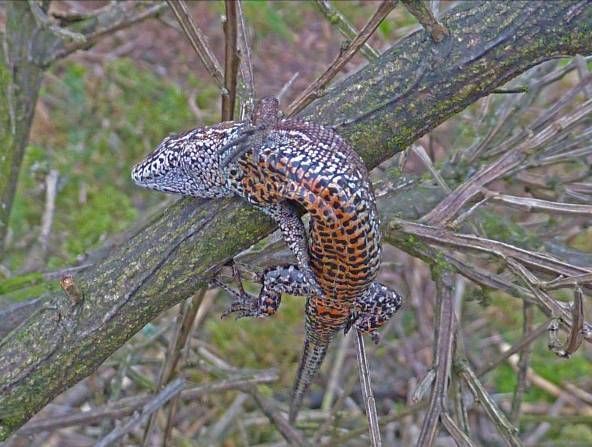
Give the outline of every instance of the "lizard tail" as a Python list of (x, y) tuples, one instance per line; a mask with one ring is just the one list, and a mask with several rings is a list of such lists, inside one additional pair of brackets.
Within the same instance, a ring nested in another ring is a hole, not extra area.
[(305, 338), (304, 348), (293, 389), (292, 398), (289, 411), (289, 422), (293, 424), (301, 407), (304, 396), (313, 379), (319, 370), (328, 348), (328, 343), (312, 340), (308, 337)]

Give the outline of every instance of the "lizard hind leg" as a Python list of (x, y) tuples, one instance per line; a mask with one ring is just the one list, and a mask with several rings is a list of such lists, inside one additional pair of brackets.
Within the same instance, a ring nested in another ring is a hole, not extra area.
[(401, 306), (402, 302), (402, 297), (395, 291), (375, 281), (370, 287), (355, 303), (355, 308), (351, 318), (351, 323), (347, 329), (352, 326), (357, 330), (365, 334), (369, 334), (376, 344), (379, 340), (379, 336), (376, 330), (384, 325)]

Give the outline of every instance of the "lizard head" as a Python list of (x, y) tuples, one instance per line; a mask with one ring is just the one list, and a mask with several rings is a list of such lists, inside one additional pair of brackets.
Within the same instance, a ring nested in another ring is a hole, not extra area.
[(235, 136), (240, 128), (240, 123), (222, 123), (213, 127), (195, 129), (179, 134), (169, 135), (161, 142), (155, 150), (134, 166), (131, 176), (134, 182), (139, 186), (164, 192), (207, 198), (228, 196), (232, 194), (226, 185), (226, 176), (220, 167), (219, 156), (220, 149)]

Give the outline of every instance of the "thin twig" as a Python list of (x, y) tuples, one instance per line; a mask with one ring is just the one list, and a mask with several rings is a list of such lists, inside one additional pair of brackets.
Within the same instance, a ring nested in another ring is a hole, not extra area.
[(326, 389), (321, 406), (321, 409), (327, 411), (331, 408), (337, 387), (339, 377), (342, 376), (344, 361), (352, 339), (352, 335), (353, 331), (350, 331), (343, 337), (341, 339), (338, 346), (335, 358), (332, 365)]
[[(183, 303), (180, 307), (175, 326), (175, 331), (168, 348), (167, 354), (160, 371), (158, 381), (158, 389), (160, 389), (166, 384), (172, 380), (176, 373), (186, 344), (189, 337), (198, 308), (204, 298), (205, 292), (204, 288), (194, 296)], [(150, 418), (144, 433), (143, 444), (148, 446), (150, 436), (156, 422), (157, 412), (155, 412)]]
[[(524, 441), (525, 445), (530, 446), (535, 446), (539, 445), (539, 441), (543, 438), (551, 426), (548, 422), (542, 421), (531, 433), (526, 436)], [(561, 411), (565, 404), (563, 397), (559, 397), (553, 404), (548, 411), (548, 416), (553, 417), (557, 417)]]
[(565, 343), (561, 343), (555, 334), (558, 330), (558, 324), (554, 324), (553, 327), (554, 331), (552, 333), (550, 325), (549, 331), (549, 335), (551, 339), (549, 343), (549, 348), (556, 354), (561, 357), (570, 357), (581, 345), (583, 340), (584, 324), (583, 293), (581, 288), (578, 284), (574, 291), (574, 301), (572, 305), (572, 322), (568, 337)]
[(509, 445), (513, 447), (519, 447), (523, 445), (517, 435), (518, 430), (512, 425), (503, 412), (497, 405), (485, 388), (481, 383), (478, 378), (466, 362), (458, 362), (457, 367), (460, 375), (465, 381), (474, 395), (486, 412), (489, 417), (495, 425), (498, 431)]
[(254, 101), (256, 96), (253, 69), (253, 64), (251, 54), (249, 37), (242, 6), (242, 1), (236, 1), (238, 20), (238, 45), (240, 53), (240, 65), (241, 77), (244, 82), (242, 84), (244, 91), (239, 90), (241, 98), (241, 112), (240, 119), (243, 120), (252, 112), (254, 105)]
[(435, 376), (426, 415), (423, 421), (417, 444), (423, 446), (430, 446), (434, 443), (438, 430), (441, 415), (446, 412), (446, 399), (448, 395), (448, 383), (450, 376), (452, 361), (452, 353), (454, 341), (454, 326), (455, 322), (453, 297), (454, 293), (454, 274), (449, 271), (442, 271), (436, 279), (438, 306), (438, 319), (435, 328), (435, 337), (434, 360)]
[(592, 219), (592, 205), (586, 205), (558, 202), (543, 200), (527, 197), (512, 196), (484, 190), (484, 193), (491, 201), (501, 203), (519, 208), (524, 209), (530, 212), (545, 212), (555, 214), (564, 214), (576, 216), (584, 216)]
[[(527, 375), (528, 381), (533, 385), (543, 390), (554, 397), (561, 398), (582, 413), (586, 415), (592, 415), (592, 406), (587, 403), (578, 392), (573, 392), (567, 387), (564, 389), (537, 374), (530, 368), (528, 368)], [(506, 359), (514, 371), (518, 370), (518, 358), (515, 354)], [(498, 347), (501, 352), (505, 352), (509, 347), (508, 343), (503, 342), (498, 344)]]
[(419, 21), (422, 26), (431, 36), (434, 42), (438, 43), (442, 41), (445, 37), (449, 35), (449, 32), (445, 26), (437, 20), (432, 11), (426, 4), (426, 2), (419, 0), (402, 0), (402, 2), (410, 13)]
[[(510, 417), (511, 422), (518, 427), (521, 414), (521, 407), (523, 398), (527, 385), (527, 374), (530, 360), (531, 350), (531, 344), (527, 344), (520, 350), (520, 358), (518, 363), (517, 382), (512, 401)], [(534, 317), (534, 310), (531, 304), (524, 302), (523, 305), (523, 333), (526, 334), (532, 332), (532, 325)]]
[(306, 88), (299, 98), (298, 98), (287, 107), (286, 114), (289, 118), (300, 111), (314, 100), (322, 95), (322, 91), (327, 84), (335, 77), (344, 66), (357, 52), (370, 37), (374, 32), (382, 21), (396, 5), (396, 1), (392, 0), (383, 0), (376, 12), (354, 39), (344, 52), (343, 50), (324, 73)]
[(185, 386), (185, 381), (182, 379), (177, 379), (168, 385), (146, 403), (140, 412), (134, 415), (124, 424), (115, 428), (111, 432), (96, 443), (95, 447), (106, 447), (113, 445), (138, 425), (142, 423), (146, 418), (167, 403), (169, 400), (182, 391)]
[[(192, 298), (187, 310), (184, 314), (181, 332), (186, 339), (184, 345), (181, 360), (185, 360), (190, 350), (188, 341), (193, 331), (196, 331), (203, 321), (213, 302), (215, 292), (211, 291), (207, 291), (204, 296), (197, 295)], [(163, 436), (165, 446), (170, 444), (174, 420), (179, 402), (181, 396), (177, 396), (170, 401), (166, 424)], [(199, 303), (197, 308), (194, 306)]]
[(83, 33), (86, 41), (72, 41), (65, 44), (46, 56), (43, 60), (38, 62), (44, 66), (48, 66), (54, 62), (67, 56), (78, 50), (89, 48), (101, 38), (110, 35), (122, 29), (159, 15), (166, 7), (165, 3), (147, 4), (142, 2), (132, 3), (132, 7), (127, 7), (119, 3), (113, 3), (107, 8), (97, 15), (93, 22), (99, 24), (95, 27), (91, 27), (90, 31)]
[[(117, 420), (132, 414), (148, 403), (152, 397), (143, 395), (139, 395), (114, 401), (100, 407), (84, 412), (76, 410), (56, 418), (49, 418), (33, 420), (21, 428), (18, 433), (24, 435), (53, 430), (60, 428), (78, 425), (86, 425), (98, 423), (106, 419)], [(203, 397), (204, 395), (243, 388), (260, 384), (276, 382), (279, 377), (276, 370), (263, 370), (249, 376), (223, 380), (186, 389), (179, 394), (180, 400), (191, 401)]]
[(305, 446), (308, 444), (299, 432), (291, 426), (286, 417), (279, 413), (271, 401), (263, 396), (256, 390), (253, 389), (248, 391), (255, 401), (261, 410), (268, 418), (271, 423), (276, 426), (279, 432), (290, 445)]
[(294, 82), (300, 74), (301, 73), (297, 72), (292, 75), (292, 76), (282, 87), (277, 95), (278, 100), (281, 104), (283, 98), (291, 87)]
[[(341, 14), (338, 9), (334, 8), (329, 0), (314, 0), (318, 8), (330, 24), (335, 26), (340, 33), (350, 41), (355, 38), (357, 32), (354, 26), (348, 21), (346, 17)], [(365, 42), (360, 51), (368, 61), (376, 60), (380, 54), (367, 42)]]
[(224, 76), (222, 72), (221, 66), (212, 50), (208, 47), (207, 39), (197, 26), (190, 14), (185, 0), (167, 0), (167, 3), (173, 12), (195, 51), (209, 73), (215, 81), (219, 88), (223, 89), (225, 85)]
[(238, 27), (237, 20), (237, 2), (234, 0), (225, 0), (226, 17), (223, 26), (225, 37), (225, 55), (224, 78), (224, 90), (222, 94), (222, 121), (231, 121), (234, 115), (237, 87), (237, 77), (239, 65), (238, 49), (237, 44)]
[[(511, 295), (536, 304), (549, 317), (561, 316), (561, 324), (570, 331), (571, 327), (571, 311), (569, 306), (555, 300), (541, 295), (544, 291), (535, 284), (529, 284), (526, 280), (527, 288), (509, 281), (500, 275), (481, 268), (473, 262), (468, 262), (459, 254), (449, 251), (440, 251), (423, 244), (415, 244), (411, 247), (407, 244), (409, 253), (420, 258), (429, 263), (436, 259), (442, 259), (454, 267), (458, 273), (476, 283), (486, 287), (502, 290)], [(520, 258), (537, 269), (556, 275), (575, 276), (581, 274), (572, 269), (580, 270), (585, 268), (561, 262), (554, 258), (539, 253), (523, 251), (514, 247), (505, 253), (505, 247), (510, 245), (494, 241), (488, 240), (487, 245), (491, 242), (501, 250), (481, 246), (478, 250), (483, 251), (498, 257), (510, 266), (511, 263), (516, 264), (515, 259)], [(405, 245), (409, 235), (424, 237), (421, 232), (401, 230), (399, 222), (395, 220), (388, 225), (386, 234), (392, 243)], [(432, 242), (464, 249), (478, 249), (474, 245), (467, 240), (463, 242), (449, 240), (445, 234), (447, 230), (433, 229), (434, 233), (426, 239)], [(583, 338), (587, 341), (592, 343), (592, 325), (584, 321)], [(535, 258), (544, 259), (552, 261), (543, 268)], [(568, 268), (572, 273), (559, 273), (564, 268)], [(524, 275), (520, 275), (519, 268), (515, 272), (522, 280)], [(471, 239), (480, 239), (473, 236), (464, 235), (461, 239), (467, 236)], [(552, 268), (553, 263), (558, 269)]]
[(588, 100), (571, 113), (560, 117), (535, 134), (529, 137), (514, 149), (506, 153), (494, 162), (482, 168), (466, 182), (458, 187), (426, 215), (422, 218), (422, 222), (440, 226), (451, 222), (465, 204), (483, 191), (483, 187), (495, 180), (506, 175), (519, 165), (536, 150), (540, 148), (568, 128), (592, 112), (592, 100)]
[(570, 264), (547, 254), (523, 249), (510, 244), (469, 234), (456, 233), (440, 228), (395, 219), (390, 225), (394, 228), (408, 234), (416, 236), (435, 244), (464, 249), (475, 250), (499, 257), (503, 259), (513, 258), (538, 270), (550, 274), (569, 276), (574, 276), (586, 273), (592, 273), (592, 267), (582, 267)]
[(501, 354), (493, 360), (490, 361), (481, 367), (475, 374), (480, 377), (496, 368), (497, 367), (512, 355), (516, 354), (546, 332), (549, 324), (551, 320), (547, 320), (539, 325), (536, 329), (532, 330), (526, 334), (510, 348)]
[(587, 273), (579, 275), (564, 277), (560, 277), (554, 280), (547, 282), (541, 282), (540, 287), (544, 290), (550, 290), (563, 288), (568, 287), (572, 287), (580, 285), (589, 284), (592, 280), (592, 273)]
[(57, 192), (58, 179), (59, 175), (58, 171), (54, 169), (51, 169), (46, 179), (46, 204), (42, 220), (41, 231), (39, 237), (39, 246), (40, 244), (42, 258), (45, 258), (48, 248), (48, 241), (51, 231), (55, 209), (55, 204)]
[(417, 155), (420, 160), (429, 171), (436, 181), (442, 190), (447, 193), (451, 193), (451, 189), (448, 186), (445, 181), (439, 173), (434, 166), (432, 161), (425, 149), (421, 144), (413, 144), (412, 147), (412, 151)]
[(475, 446), (471, 440), (456, 423), (450, 416), (447, 412), (443, 412), (440, 417), (442, 424), (446, 429), (451, 436), (456, 442), (457, 446), (466, 447), (471, 447)]
[(224, 413), (212, 426), (208, 428), (207, 434), (204, 440), (204, 445), (221, 445), (226, 435), (230, 428), (244, 412), (243, 406), (249, 398), (248, 394), (241, 393), (236, 396), (231, 404), (227, 408)]
[(362, 394), (368, 420), (370, 437), (370, 442), (372, 447), (380, 447), (382, 443), (380, 435), (380, 428), (378, 424), (378, 417), (376, 408), (376, 404), (371, 384), (370, 374), (363, 337), (360, 331), (356, 331), (356, 338), (357, 356)]

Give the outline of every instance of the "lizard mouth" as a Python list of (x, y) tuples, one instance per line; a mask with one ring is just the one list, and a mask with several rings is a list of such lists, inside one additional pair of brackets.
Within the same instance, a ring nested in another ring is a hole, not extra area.
[(138, 186), (142, 186), (147, 187), (150, 183), (154, 183), (154, 177), (149, 171), (143, 163), (138, 163), (140, 164), (135, 165), (131, 173), (131, 178)]

